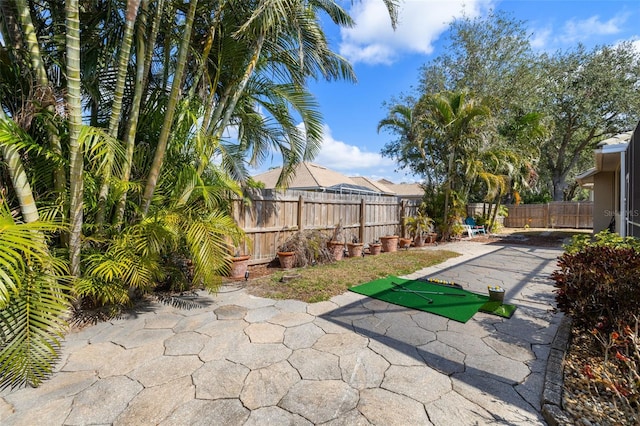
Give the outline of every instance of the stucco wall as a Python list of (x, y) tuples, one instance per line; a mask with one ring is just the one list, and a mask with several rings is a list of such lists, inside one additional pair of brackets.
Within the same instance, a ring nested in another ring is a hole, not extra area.
[(616, 173), (612, 172), (600, 172), (594, 176), (594, 197), (593, 220), (593, 230), (594, 234), (608, 228), (610, 222), (612, 217), (618, 209), (617, 205), (617, 196)]

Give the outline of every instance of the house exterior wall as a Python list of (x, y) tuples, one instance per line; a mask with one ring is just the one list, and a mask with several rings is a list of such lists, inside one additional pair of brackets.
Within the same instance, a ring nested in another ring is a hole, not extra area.
[(593, 233), (595, 234), (603, 230), (608, 228), (610, 222), (612, 217), (618, 211), (617, 198), (618, 185), (616, 184), (617, 174), (614, 172), (600, 172), (594, 176), (594, 186), (593, 190), (594, 196), (593, 221)]

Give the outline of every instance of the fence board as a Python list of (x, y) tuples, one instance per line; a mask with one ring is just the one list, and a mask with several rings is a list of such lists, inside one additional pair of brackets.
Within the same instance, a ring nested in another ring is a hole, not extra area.
[(552, 202), (545, 204), (534, 204), (506, 205), (510, 214), (503, 220), (506, 227), (521, 228), (527, 226), (534, 228), (568, 228), (587, 229), (593, 227), (593, 202)]
[[(276, 257), (277, 246), (299, 229), (318, 230), (329, 236), (337, 224), (342, 223), (345, 239), (349, 242), (354, 236), (367, 244), (384, 235), (399, 234), (402, 228), (401, 206), (400, 201), (396, 196), (359, 195), (298, 191), (255, 190), (250, 194), (251, 204), (247, 205), (240, 199), (232, 200), (232, 214), (237, 223), (246, 233), (249, 243), (237, 249), (245, 253), (250, 253), (252, 257), (251, 264), (269, 262)], [(414, 213), (418, 203), (414, 201), (405, 201), (405, 215)], [(364, 223), (360, 222), (364, 216)]]

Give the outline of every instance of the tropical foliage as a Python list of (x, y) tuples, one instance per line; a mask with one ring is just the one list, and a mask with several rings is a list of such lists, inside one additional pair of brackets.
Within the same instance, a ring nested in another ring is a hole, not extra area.
[[(247, 246), (244, 236), (232, 219), (230, 197), (240, 197), (250, 184), (248, 165), (257, 166), (278, 151), (285, 166), (279, 182), (284, 185), (297, 162), (313, 159), (321, 144), (321, 117), (308, 85), (309, 79), (355, 80), (350, 64), (330, 48), (320, 23), (324, 19), (340, 27), (354, 24), (339, 2), (307, 0), (201, 0), (53, 1), (1, 0), (0, 4), (0, 138), (2, 210), (0, 214), (0, 366), (4, 385), (36, 384), (50, 371), (69, 312), (79, 319), (113, 314), (131, 302), (133, 297), (160, 288), (177, 292), (196, 286), (216, 290), (236, 248)], [(383, 0), (395, 25), (396, 0)]]
[[(624, 43), (614, 46), (598, 46), (589, 51), (581, 46), (551, 54), (534, 52), (524, 24), (501, 12), (492, 12), (486, 17), (472, 19), (466, 17), (453, 21), (448, 30), (449, 43), (442, 54), (423, 66), (417, 91), (388, 102), (388, 113), (379, 123), (378, 131), (385, 130), (395, 137), (382, 150), (383, 155), (396, 159), (399, 167), (424, 177), (431, 215), (445, 220), (456, 199), (462, 202), (490, 201), (493, 205), (523, 199), (570, 199), (576, 194), (575, 175), (591, 165), (593, 148), (602, 139), (634, 128), (640, 117), (640, 60), (632, 45)], [(495, 210), (486, 213), (489, 219), (495, 215)]]

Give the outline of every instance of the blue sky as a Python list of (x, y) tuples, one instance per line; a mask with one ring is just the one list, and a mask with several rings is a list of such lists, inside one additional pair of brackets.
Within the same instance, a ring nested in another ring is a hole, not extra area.
[[(330, 82), (316, 82), (310, 87), (320, 104), (325, 123), (324, 145), (314, 162), (350, 176), (366, 176), (374, 179), (387, 178), (397, 183), (417, 181), (414, 177), (394, 172), (395, 162), (380, 155), (380, 149), (394, 137), (387, 133), (377, 133), (377, 124), (386, 114), (383, 103), (402, 93), (410, 93), (413, 86), (417, 85), (419, 68), (440, 54), (449, 22), (465, 13), (469, 17), (485, 16), (490, 9), (509, 11), (517, 19), (525, 21), (534, 49), (551, 52), (572, 47), (581, 42), (588, 47), (600, 44), (613, 44), (626, 40), (634, 41), (640, 54), (640, 2), (619, 0), (570, 0), (566, 1), (536, 0), (487, 1), (483, 0), (402, 0), (397, 29), (393, 32), (382, 0), (348, 0), (340, 2), (349, 11), (357, 23), (356, 28), (339, 30), (328, 26), (326, 32), (334, 48), (352, 62), (358, 79), (358, 83)], [(276, 154), (273, 163), (264, 164), (260, 171), (279, 165)]]

